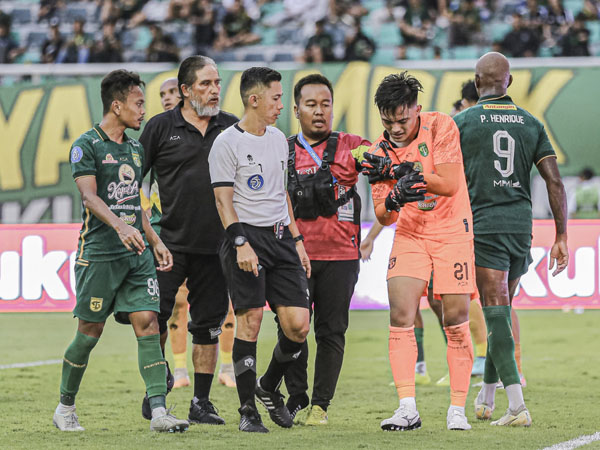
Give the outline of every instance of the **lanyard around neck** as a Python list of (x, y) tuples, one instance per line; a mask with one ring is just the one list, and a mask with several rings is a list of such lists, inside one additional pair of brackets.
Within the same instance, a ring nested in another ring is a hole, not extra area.
[[(321, 159), (312, 147), (306, 140), (303, 135), (300, 131), (297, 136), (299, 141), (311, 157), (317, 166), (321, 167), (322, 163)], [(337, 183), (337, 179), (332, 175), (332, 179), (334, 183)]]

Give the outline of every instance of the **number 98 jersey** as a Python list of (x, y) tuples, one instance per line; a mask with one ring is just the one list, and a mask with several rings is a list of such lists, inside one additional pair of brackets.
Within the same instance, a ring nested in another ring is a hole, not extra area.
[(483, 96), (476, 105), (465, 110), (454, 117), (460, 132), (460, 141), (473, 216), (474, 234), (515, 233), (532, 233), (532, 216), (530, 182), (530, 174), (532, 167), (548, 157), (557, 157), (541, 122), (525, 110), (515, 105), (509, 96)]

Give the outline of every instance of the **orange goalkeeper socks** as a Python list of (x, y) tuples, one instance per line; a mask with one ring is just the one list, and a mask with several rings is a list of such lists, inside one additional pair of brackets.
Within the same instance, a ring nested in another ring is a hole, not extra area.
[(390, 326), (389, 345), (389, 356), (394, 382), (400, 399), (408, 397), (415, 397), (415, 368), (417, 360), (418, 350), (414, 330), (414, 326), (407, 328), (396, 327)]
[(469, 320), (459, 325), (443, 327), (448, 338), (447, 353), (447, 360), (449, 368), (451, 396), (451, 405), (464, 407), (465, 405), (469, 387), (473, 361), (473, 350), (469, 326)]

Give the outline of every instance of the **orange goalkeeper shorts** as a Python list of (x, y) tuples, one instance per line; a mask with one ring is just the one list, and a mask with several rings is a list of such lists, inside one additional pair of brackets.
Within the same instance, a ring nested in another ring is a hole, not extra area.
[(388, 266), (387, 279), (402, 276), (416, 278), (429, 282), (433, 270), (433, 288), (434, 294), (473, 294), (476, 290), (474, 264), (474, 249), (472, 240), (458, 243), (444, 243), (416, 237), (410, 234), (396, 232)]

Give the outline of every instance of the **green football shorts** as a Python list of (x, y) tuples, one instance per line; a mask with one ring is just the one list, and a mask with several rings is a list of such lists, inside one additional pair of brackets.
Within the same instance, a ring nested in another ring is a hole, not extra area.
[(532, 238), (530, 234), (475, 234), (474, 239), (475, 265), (478, 266), (508, 272), (508, 280), (513, 280), (518, 278), (527, 273), (529, 266), (533, 260), (530, 253)]
[(141, 255), (133, 254), (124, 258), (106, 262), (77, 260), (75, 266), (76, 292), (77, 302), (73, 312), (76, 317), (89, 322), (105, 322), (112, 312), (119, 323), (129, 323), (128, 313), (139, 311), (160, 311), (159, 291), (153, 255), (149, 247)]

